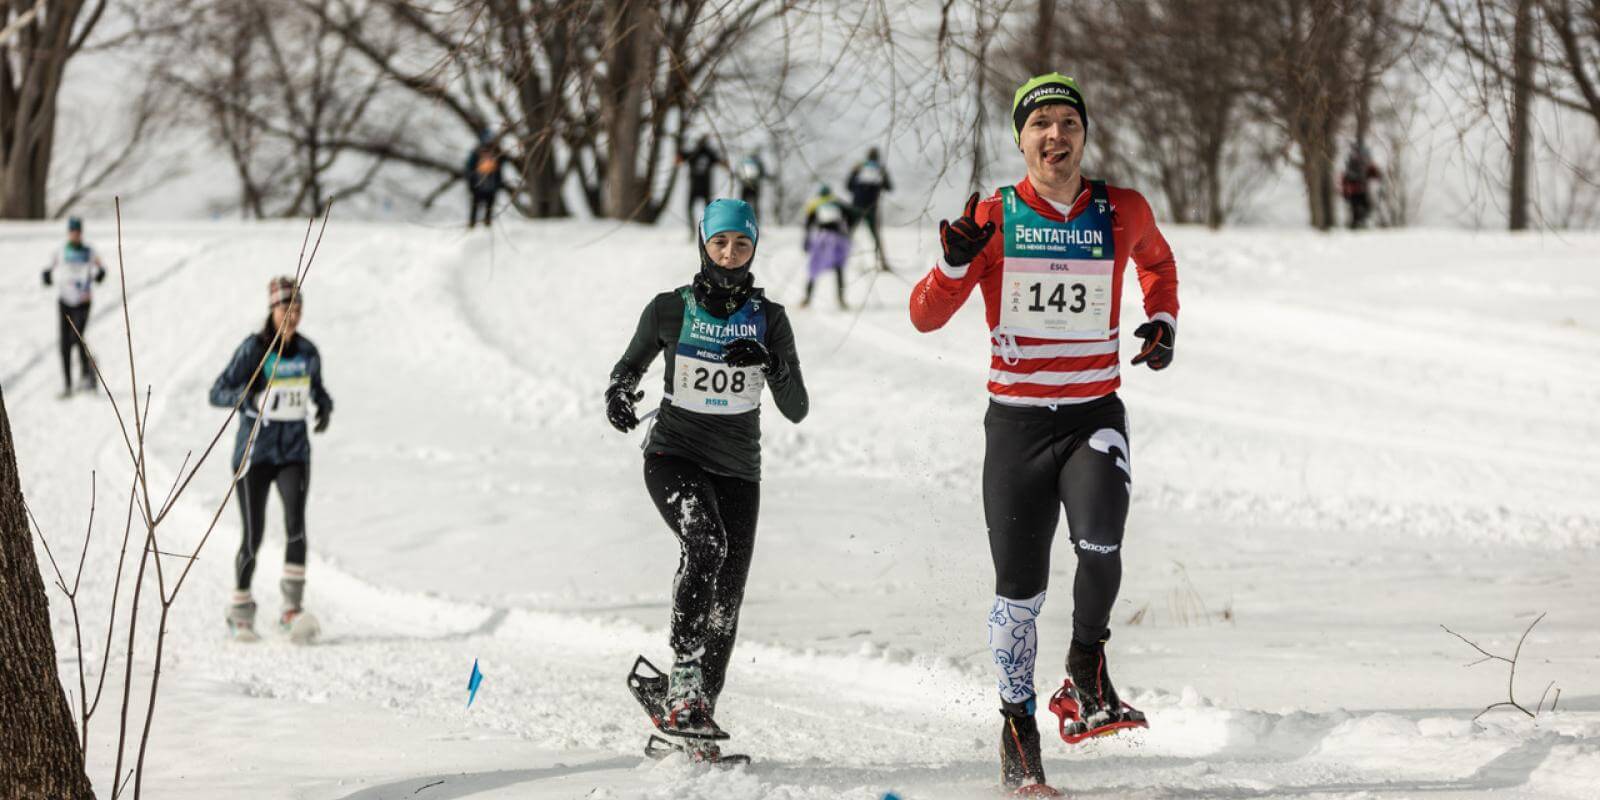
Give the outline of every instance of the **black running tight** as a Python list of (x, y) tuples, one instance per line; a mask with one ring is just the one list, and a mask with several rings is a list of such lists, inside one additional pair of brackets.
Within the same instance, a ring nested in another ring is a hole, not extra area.
[(1073, 592), (1073, 639), (1090, 646), (1109, 637), (1109, 620), (1122, 578), (1121, 550), (1131, 491), (1131, 467), (1124, 406), (1115, 394), (1085, 404), (1050, 407), (1014, 407), (991, 402), (985, 421), (987, 443), (982, 492), (999, 597), (1021, 601), (1043, 593), (1048, 583), (1051, 547), (1063, 507), (1077, 560)]
[(760, 483), (709, 473), (689, 459), (667, 455), (652, 455), (645, 458), (644, 477), (649, 492), (661, 515), (677, 536), (680, 547), (680, 559), (674, 583), (670, 638), (678, 661), (700, 660), (706, 694), (713, 704), (722, 690), (736, 635), (738, 619), (753, 550), (759, 504)]
[(255, 559), (263, 541), (266, 506), (271, 488), (275, 484), (283, 504), (286, 533), (286, 564), (303, 566), (306, 561), (307, 548), (306, 541), (305, 510), (309, 483), (309, 463), (255, 464), (249, 467), (236, 486), (243, 525), (243, 537), (236, 559), (236, 588), (240, 591), (249, 591), (255, 567)]

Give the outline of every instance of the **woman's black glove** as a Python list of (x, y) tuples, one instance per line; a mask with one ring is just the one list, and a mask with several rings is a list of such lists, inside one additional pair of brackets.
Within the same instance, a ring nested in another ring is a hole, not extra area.
[(607, 406), (607, 418), (610, 424), (620, 432), (626, 433), (638, 426), (639, 422), (634, 406), (636, 402), (643, 399), (644, 395), (642, 391), (634, 391), (633, 386), (621, 381), (615, 381), (607, 389), (605, 395)]
[(764, 344), (754, 339), (745, 338), (733, 341), (724, 347), (725, 363), (736, 368), (759, 367), (766, 373), (774, 369), (776, 359)]
[(1161, 319), (1141, 324), (1134, 333), (1145, 341), (1139, 352), (1132, 360), (1133, 365), (1148, 363), (1150, 369), (1158, 371), (1164, 369), (1171, 363), (1174, 354), (1175, 330), (1173, 326)]
[(986, 246), (997, 228), (992, 219), (979, 229), (975, 216), (979, 198), (978, 193), (973, 193), (967, 202), (962, 216), (953, 222), (940, 221), (940, 237), (945, 263), (952, 267), (959, 267), (969, 264)]
[(319, 434), (325, 432), (329, 424), (331, 416), (331, 410), (319, 409), (314, 422), (313, 432)]

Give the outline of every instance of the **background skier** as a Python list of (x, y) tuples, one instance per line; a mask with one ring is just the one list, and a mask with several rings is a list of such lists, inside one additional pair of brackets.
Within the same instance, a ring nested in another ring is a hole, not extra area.
[(1351, 230), (1365, 227), (1373, 208), (1371, 196), (1372, 183), (1381, 180), (1381, 174), (1364, 142), (1352, 142), (1347, 155), (1341, 179), (1341, 192), (1347, 203), (1349, 212), (1348, 225)]
[(759, 219), (760, 211), (761, 184), (768, 178), (765, 166), (757, 152), (751, 152), (743, 158), (735, 169), (735, 176), (741, 200), (748, 204)]
[(78, 350), (80, 365), (80, 384), (85, 391), (95, 391), (97, 383), (88, 351), (78, 336), (85, 335), (90, 315), (93, 285), (104, 281), (107, 271), (98, 256), (84, 241), (82, 221), (77, 217), (70, 217), (67, 224), (68, 239), (64, 247), (54, 252), (41, 277), (44, 287), (56, 286), (58, 290), (59, 349), (64, 381), (63, 398), (70, 396), (72, 390), (71, 357), (74, 349)]
[(807, 202), (803, 246), (808, 255), (808, 277), (802, 309), (810, 306), (816, 281), (831, 270), (836, 277), (838, 301), (841, 309), (846, 308), (845, 291), (845, 268), (850, 254), (849, 217), (858, 211), (847, 206), (833, 194), (827, 185), (821, 185), (817, 195)]
[(712, 195), (712, 178), (714, 168), (720, 164), (725, 165), (722, 154), (712, 146), (708, 136), (701, 135), (694, 148), (679, 153), (677, 163), (686, 165), (688, 174), (687, 211), (688, 222), (692, 239), (697, 236), (696, 227), (701, 215), (701, 208), (708, 204)]
[(497, 196), (503, 184), (503, 156), (491, 130), (485, 129), (480, 134), (479, 143), (469, 152), (463, 172), (470, 198), (469, 229), (476, 225), (481, 207), (483, 223), (487, 226), (491, 225)]
[(852, 197), (851, 203), (858, 211), (858, 217), (851, 223), (864, 221), (873, 240), (877, 262), (880, 269), (888, 270), (879, 228), (879, 205), (882, 193), (892, 191), (892, 184), (888, 172), (882, 164), (878, 147), (869, 148), (866, 159), (853, 167), (847, 178), (846, 186)]

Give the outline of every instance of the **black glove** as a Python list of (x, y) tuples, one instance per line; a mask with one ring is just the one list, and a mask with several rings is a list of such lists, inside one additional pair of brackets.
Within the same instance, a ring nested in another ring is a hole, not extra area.
[(634, 391), (631, 385), (618, 381), (612, 383), (606, 391), (605, 396), (607, 404), (607, 418), (610, 424), (620, 432), (626, 433), (638, 426), (639, 422), (634, 406), (636, 402), (643, 399), (644, 395), (642, 391)]
[(1140, 325), (1135, 331), (1135, 335), (1145, 340), (1140, 352), (1131, 360), (1133, 365), (1148, 363), (1150, 369), (1159, 371), (1171, 364), (1174, 354), (1175, 330), (1171, 324), (1161, 320), (1155, 320)]
[(977, 224), (975, 216), (979, 198), (978, 193), (973, 193), (967, 202), (963, 215), (954, 222), (940, 221), (940, 237), (945, 263), (956, 268), (968, 264), (984, 249), (996, 230), (995, 224), (992, 219), (980, 229)]
[(765, 372), (771, 371), (774, 367), (775, 359), (769, 350), (760, 342), (753, 339), (746, 338), (733, 341), (724, 347), (725, 363), (736, 368), (759, 367)]
[(325, 432), (329, 424), (331, 416), (331, 410), (318, 409), (315, 421), (313, 432), (319, 434)]
[(49, 287), (53, 285), (53, 278), (51, 270), (46, 270), (42, 272), (42, 282), (45, 287)]
[(107, 275), (107, 271), (102, 268), (97, 271), (94, 281), (97, 285), (103, 283)]

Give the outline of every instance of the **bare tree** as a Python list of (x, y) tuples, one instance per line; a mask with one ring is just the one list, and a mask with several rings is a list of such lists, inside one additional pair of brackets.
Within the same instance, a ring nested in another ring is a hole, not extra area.
[[(563, 190), (573, 184), (593, 215), (649, 222), (659, 217), (676, 180), (670, 164), (721, 78), (717, 67), (747, 34), (792, 10), (797, 0), (754, 0), (726, 3), (685, 0), (469, 0), (447, 6), (400, 0), (371, 0), (358, 6), (349, 0), (293, 0), (323, 20), (393, 86), (446, 111), (461, 127), (464, 141), (475, 141), (478, 131), (489, 130), (512, 141), (511, 201), (524, 213), (537, 218), (570, 214)], [(433, 146), (411, 142), (386, 142), (353, 133), (338, 144), (431, 171), (442, 182), (435, 195), (462, 177), (459, 160)], [(381, 36), (396, 33), (408, 44), (404, 58), (385, 49)]]
[(1510, 165), (1508, 192), (1509, 227), (1513, 230), (1527, 229), (1532, 221), (1535, 138), (1532, 125), (1537, 101), (1545, 101), (1558, 110), (1574, 112), (1592, 120), (1600, 132), (1600, 0), (1433, 0), (1432, 6), (1441, 22), (1440, 33), (1460, 54), (1465, 79), (1478, 112), (1486, 118), (1499, 119), (1503, 113), (1508, 120), (1507, 149)]
[(1509, 194), (1509, 229), (1515, 231), (1527, 229), (1529, 222), (1529, 182), (1532, 147), (1530, 142), (1535, 61), (1534, 40), (1534, 0), (1515, 0), (1513, 31), (1512, 76), (1512, 91), (1509, 150), (1511, 163)]
[(1355, 116), (1364, 91), (1403, 56), (1408, 29), (1388, 4), (1366, 0), (1254, 0), (1241, 5), (1245, 9), (1240, 46), (1250, 60), (1250, 74), (1257, 77), (1250, 90), (1258, 113), (1278, 128), (1288, 143), (1306, 189), (1311, 225), (1324, 231), (1335, 226), (1337, 188), (1335, 161), (1338, 136)]
[[(362, 70), (349, 40), (335, 33), (326, 14), (306, 11), (294, 0), (191, 0), (170, 6), (168, 20), (182, 19), (185, 23), (169, 25), (168, 49), (194, 57), (164, 59), (163, 79), (194, 100), (213, 139), (227, 151), (240, 184), (239, 205), (246, 214), (258, 217), (313, 215), (328, 204), (366, 192), (389, 156), (351, 147), (347, 141), (360, 135), (392, 150), (407, 129), (399, 115), (380, 125), (376, 111), (384, 76), (372, 70)], [(313, 0), (315, 12), (327, 12), (334, 0)], [(384, 52), (391, 55), (399, 50), (399, 42), (384, 42)]]
[[(1250, 64), (1235, 42), (1247, 16), (1242, 4), (1191, 0), (1115, 0), (1111, 2), (1076, 2), (1064, 8), (1065, 14), (1040, 11), (1035, 23), (1055, 25), (1053, 38), (1028, 30), (1030, 40), (1064, 43), (1046, 61), (1075, 73), (1092, 89), (1091, 132), (1103, 157), (1098, 166), (1105, 173), (1158, 186), (1172, 220), (1182, 223), (1201, 222), (1219, 228), (1237, 203), (1238, 191), (1262, 160), (1261, 148), (1249, 142), (1250, 129), (1246, 111)], [(1036, 55), (1020, 47), (1016, 65), (1035, 63)]]
[(0, 4), (0, 218), (40, 219), (46, 215), (48, 177), (54, 147), (58, 95), (67, 63), (78, 53), (106, 10), (107, 0), (34, 0), (8, 0)]
[(1549, 64), (1563, 79), (1549, 88), (1549, 98), (1560, 105), (1589, 115), (1600, 131), (1600, 0), (1536, 0), (1541, 9), (1555, 44), (1556, 55), (1550, 59)]
[(3, 395), (0, 389), (0, 662), (6, 666), (0, 670), (0, 797), (11, 798), (93, 798), (93, 791), (84, 770), (83, 752), (58, 672), (47, 597), (34, 551), (22, 494), (12, 435)]

